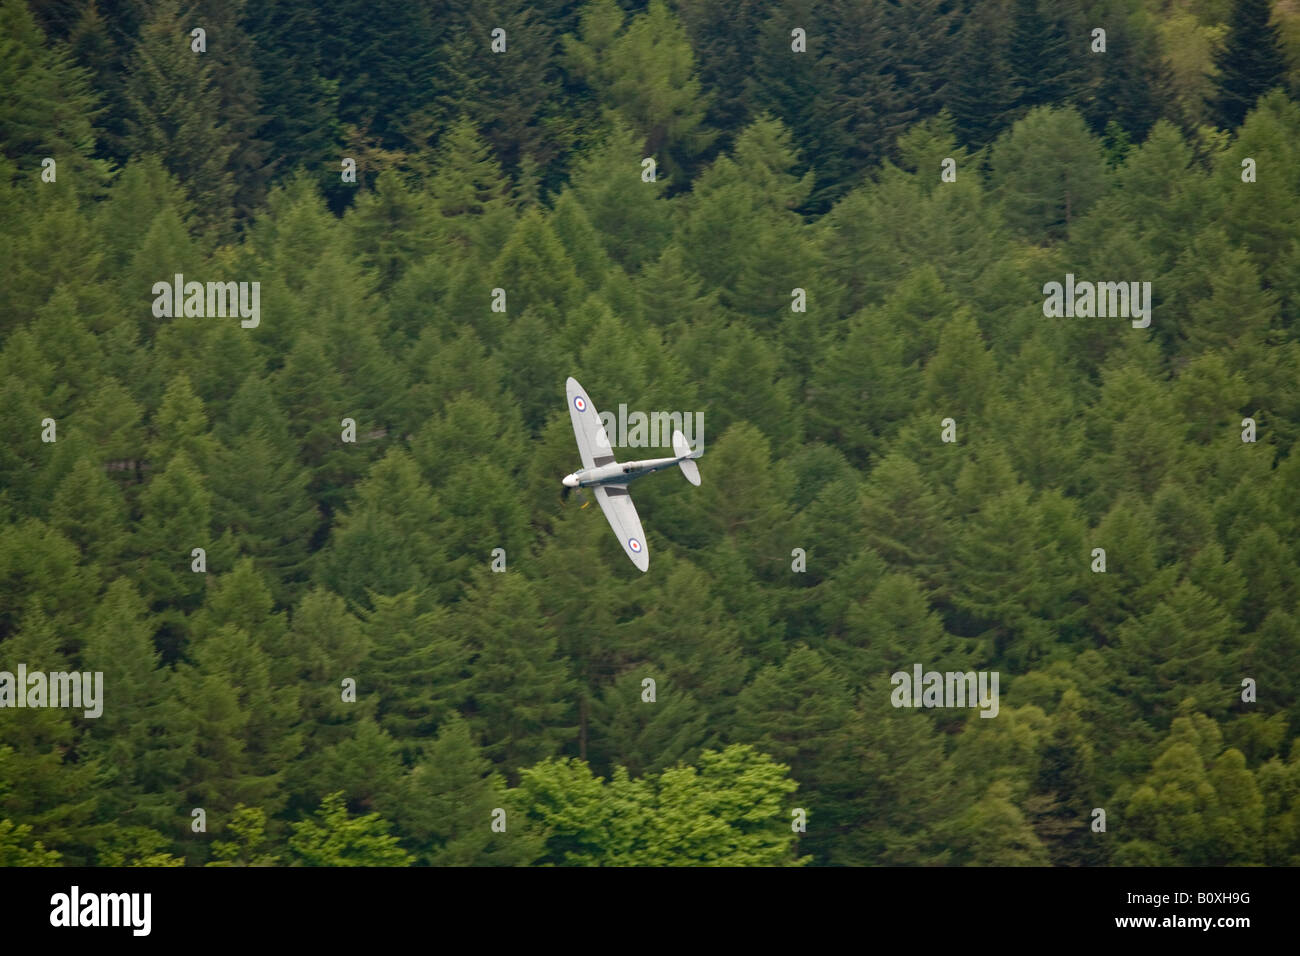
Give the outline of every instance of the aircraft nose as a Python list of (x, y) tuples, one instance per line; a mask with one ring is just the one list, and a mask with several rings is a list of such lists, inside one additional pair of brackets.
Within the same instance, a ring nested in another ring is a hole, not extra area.
[(562, 479), (562, 483), (564, 486), (572, 488), (578, 486), (578, 481), (575, 475), (569, 474)]

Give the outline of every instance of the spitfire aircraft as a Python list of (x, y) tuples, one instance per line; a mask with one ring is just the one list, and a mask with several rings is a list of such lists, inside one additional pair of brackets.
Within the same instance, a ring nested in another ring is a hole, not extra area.
[(648, 571), (649, 555), (639, 517), (626, 486), (634, 479), (676, 464), (691, 484), (699, 486), (702, 479), (695, 461), (703, 452), (693, 452), (681, 431), (675, 430), (672, 437), (674, 457), (620, 463), (615, 460), (610, 442), (596, 410), (583, 389), (573, 377), (565, 381), (568, 404), (583, 468), (562, 478), (566, 496), (572, 488), (590, 488), (626, 553), (636, 567), (643, 572)]

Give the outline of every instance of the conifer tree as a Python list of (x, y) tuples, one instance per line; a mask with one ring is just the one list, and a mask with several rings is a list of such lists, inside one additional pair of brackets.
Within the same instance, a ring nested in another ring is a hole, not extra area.
[[(107, 823), (135, 826), (161, 833), (173, 833), (177, 814), (176, 792), (188, 751), (194, 742), (187, 734), (173, 694), (174, 686), (152, 642), (153, 631), (144, 602), (128, 579), (121, 578), (111, 583), (95, 613), (82, 656), (82, 665), (88, 672), (101, 672), (112, 699), (106, 700), (103, 715), (88, 724), (87, 735), (80, 746), (91, 764), (97, 768), (101, 793), (100, 818)], [(165, 838), (156, 848), (160, 849), (170, 844)]]
[(959, 37), (959, 47), (950, 77), (944, 89), (944, 103), (954, 116), (956, 130), (964, 146), (979, 149), (991, 143), (1008, 126), (1017, 92), (1011, 79), (1011, 55), (1007, 34), (1000, 21), (1004, 3), (990, 2), (979, 4), (963, 20)]
[[(92, 860), (92, 849), (108, 828), (96, 822), (95, 816), (101, 796), (95, 788), (96, 764), (75, 759), (79, 733), (73, 722), (84, 720), (83, 713), (49, 705), (49, 687), (45, 687), (45, 705), (23, 710), (21, 720), (14, 720), (15, 712), (7, 708), (5, 742), (0, 748), (0, 826), (32, 828), (17, 839), (46, 866), (51, 862), (31, 841), (37, 841), (62, 855), (62, 865), (88, 865)], [(60, 649), (68, 629), (36, 608), (25, 615), (17, 632), (4, 640), (5, 658), (27, 663), (31, 672), (68, 671), (72, 662)], [(26, 692), (29, 705), (41, 698), (32, 696), (32, 686), (15, 691)]]
[(513, 810), (507, 803), (504, 782), (474, 744), (468, 722), (453, 713), (440, 727), (436, 739), (430, 742), (407, 780), (408, 792), (398, 805), (382, 811), (396, 822), (419, 863), (434, 866), (508, 866), (529, 864), (540, 849), (536, 840), (510, 820), (508, 834), (499, 834), (484, 824), (498, 806)]
[(50, 46), (27, 5), (21, 0), (6, 0), (0, 7), (0, 84), (7, 92), (4, 109), (0, 110), (0, 150), (14, 165), (12, 180), (19, 173), (35, 182), (40, 177), (44, 157), (55, 158), (59, 183), (74, 183), (77, 191), (96, 192), (107, 172), (105, 165), (94, 158), (97, 136), (93, 124), (99, 111), (89, 72), (77, 64), (64, 46)]
[[(708, 731), (706, 712), (692, 693), (655, 666), (648, 664), (633, 668), (604, 686), (599, 698), (592, 703), (589, 760), (598, 767), (625, 767), (634, 775), (658, 772), (674, 764), (694, 758), (702, 746), (715, 743)], [(649, 692), (644, 682), (648, 679), (655, 680), (655, 699), (649, 702), (644, 695)]]
[(470, 662), (467, 713), (485, 754), (510, 771), (553, 755), (575, 735), (571, 708), (573, 683), (564, 661), (559, 657), (556, 636), (542, 617), (533, 584), (508, 570), (505, 574), (483, 573), (469, 592), (457, 612), (458, 629), (474, 656)]
[(1054, 8), (1041, 0), (1009, 0), (1010, 25), (1007, 58), (1016, 95), (1014, 110), (1021, 114), (1040, 106), (1059, 106), (1085, 99), (1087, 73), (1083, 63), (1086, 47), (1086, 32), (1078, 26), (1068, 8)]
[(1271, 21), (1273, 5), (1267, 0), (1239, 0), (1233, 4), (1224, 45), (1215, 55), (1215, 65), (1219, 72), (1216, 82), (1217, 93), (1212, 102), (1215, 121), (1223, 128), (1233, 130), (1238, 128), (1259, 97), (1276, 87), (1286, 85), (1287, 66), (1282, 51), (1278, 28)]
[(655, 158), (670, 178), (684, 180), (687, 167), (715, 138), (702, 123), (709, 104), (695, 75), (695, 57), (679, 19), (662, 0), (652, 0), (645, 12), (621, 24), (622, 14), (612, 0), (593, 0), (582, 13), (582, 39), (565, 39), (566, 56), (572, 67), (630, 126), (642, 135), (642, 155)]
[(201, 224), (222, 236), (230, 229), (232, 204), (238, 188), (229, 165), (235, 148), (221, 110), (221, 94), (204, 54), (191, 51), (190, 27), (175, 0), (162, 0), (142, 25), (139, 40), (130, 58), (126, 97), (129, 113), (126, 147), (131, 154), (156, 153), (188, 191)]
[(469, 655), (463, 638), (454, 628), (446, 609), (429, 610), (421, 606), (419, 591), (408, 591), (393, 595), (373, 595), (374, 609), (362, 611), (362, 633), (370, 649), (364, 660), (358, 662), (358, 684), (378, 702), (377, 718), (381, 726), (399, 740), (411, 742), (431, 735), (449, 714), (462, 703), (467, 693), (464, 674)]

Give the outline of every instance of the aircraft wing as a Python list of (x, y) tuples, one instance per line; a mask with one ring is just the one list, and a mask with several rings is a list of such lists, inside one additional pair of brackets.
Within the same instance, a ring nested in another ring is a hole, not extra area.
[(598, 485), (593, 488), (595, 496), (611, 526), (619, 538), (625, 552), (642, 573), (648, 570), (648, 551), (640, 520), (626, 485)]
[[(596, 410), (584, 390), (574, 378), (569, 377), (566, 382), (566, 391), (571, 418), (583, 466), (588, 469), (610, 463), (615, 460), (609, 440)], [(637, 521), (638, 536), (641, 527)], [(635, 510), (632, 515), (635, 521)]]

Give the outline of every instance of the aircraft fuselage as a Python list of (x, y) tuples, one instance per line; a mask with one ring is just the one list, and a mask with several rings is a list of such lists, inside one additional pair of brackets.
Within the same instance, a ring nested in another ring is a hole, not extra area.
[(673, 457), (626, 462), (612, 462), (608, 464), (580, 470), (565, 477), (561, 483), (568, 487), (587, 487), (609, 484), (625, 484), (636, 478), (670, 467), (678, 465), (680, 459)]

